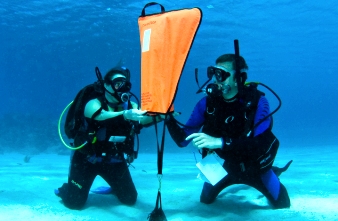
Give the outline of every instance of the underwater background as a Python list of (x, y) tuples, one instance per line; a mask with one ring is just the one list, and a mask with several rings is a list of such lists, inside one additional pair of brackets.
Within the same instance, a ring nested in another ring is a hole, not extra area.
[[(68, 103), (72, 101), (79, 90), (86, 85), (96, 81), (95, 66), (99, 67), (103, 75), (121, 60), (131, 71), (132, 92), (140, 96), (140, 65), (141, 57), (139, 33), (137, 20), (143, 7), (149, 1), (103, 1), (85, 0), (81, 1), (53, 0), (1, 0), (0, 5), (0, 85), (1, 97), (0, 120), (0, 153), (15, 151), (28, 154), (36, 154), (49, 151), (58, 152), (65, 150), (58, 136), (57, 125), (61, 113)], [(214, 63), (218, 56), (225, 53), (234, 53), (234, 39), (239, 39), (240, 53), (246, 60), (249, 66), (248, 81), (262, 82), (272, 88), (282, 98), (282, 107), (274, 116), (274, 132), (280, 140), (281, 148), (305, 148), (309, 146), (328, 146), (337, 145), (338, 138), (337, 131), (338, 119), (337, 115), (338, 79), (338, 2), (333, 0), (322, 1), (308, 0), (292, 1), (288, 0), (270, 1), (266, 0), (246, 1), (185, 1), (156, 1), (164, 6), (167, 11), (185, 8), (199, 7), (203, 13), (202, 22), (196, 36), (180, 80), (175, 102), (175, 110), (183, 113), (177, 119), (184, 124), (198, 100), (202, 98), (201, 94), (196, 95), (197, 87), (194, 74), (195, 67), (199, 69), (200, 84), (206, 80), (206, 68)], [(156, 152), (154, 129), (149, 127), (140, 133), (140, 152)], [(271, 111), (277, 107), (278, 103), (275, 97), (268, 91), (260, 87), (265, 92), (270, 102)], [(175, 152), (178, 148), (167, 135), (165, 151)], [(155, 5), (147, 13), (159, 12)], [(149, 136), (154, 137), (152, 141)]]

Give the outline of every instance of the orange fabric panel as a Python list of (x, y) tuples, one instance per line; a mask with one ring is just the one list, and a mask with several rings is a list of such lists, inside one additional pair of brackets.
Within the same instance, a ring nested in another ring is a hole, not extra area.
[(179, 80), (182, 72), (196, 32), (200, 24), (202, 13), (200, 9), (196, 8), (173, 11), (141, 17), (138, 20), (140, 35), (142, 55), (141, 62), (141, 106), (143, 110), (148, 110), (149, 113), (165, 113), (173, 111), (173, 104)]

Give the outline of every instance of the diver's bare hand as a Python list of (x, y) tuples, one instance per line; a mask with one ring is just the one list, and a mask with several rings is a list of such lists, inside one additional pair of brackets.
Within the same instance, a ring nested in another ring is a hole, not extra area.
[(210, 136), (204, 133), (194, 133), (190, 135), (184, 140), (192, 140), (193, 145), (199, 149), (204, 148), (213, 149), (222, 148), (222, 143), (223, 145), (222, 138), (218, 138)]
[(123, 112), (123, 116), (125, 119), (126, 120), (138, 121), (143, 119), (144, 118), (147, 111), (144, 111), (136, 109), (128, 109), (130, 110), (126, 110)]

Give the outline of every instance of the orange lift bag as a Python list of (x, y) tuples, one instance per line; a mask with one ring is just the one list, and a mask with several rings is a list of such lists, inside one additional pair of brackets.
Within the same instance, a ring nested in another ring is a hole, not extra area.
[[(141, 107), (149, 113), (156, 113), (165, 114), (173, 111), (173, 105), (179, 81), (189, 52), (202, 19), (202, 11), (198, 8), (184, 9), (165, 12), (164, 7), (156, 3), (149, 3), (143, 8), (142, 13), (138, 20), (142, 53), (141, 56)], [(145, 15), (145, 8), (153, 5), (158, 5), (162, 8), (160, 13)]]

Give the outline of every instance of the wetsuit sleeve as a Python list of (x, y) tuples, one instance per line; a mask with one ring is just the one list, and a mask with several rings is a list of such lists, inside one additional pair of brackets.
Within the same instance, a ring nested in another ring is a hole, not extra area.
[(171, 116), (167, 122), (167, 127), (170, 134), (172, 138), (179, 147), (184, 147), (188, 145), (190, 141), (186, 141), (185, 138), (191, 134), (199, 131), (205, 121), (204, 114), (206, 107), (206, 97), (205, 97), (199, 101), (196, 105), (189, 119), (185, 125), (185, 127), (180, 127), (175, 119)]
[[(254, 120), (254, 124), (256, 124), (264, 118), (269, 114), (270, 114), (270, 110), (268, 101), (265, 96), (261, 96), (259, 101)], [(271, 122), (271, 117), (270, 117), (266, 119), (261, 123), (254, 129), (254, 136), (256, 136), (262, 133), (268, 129), (269, 129)]]

